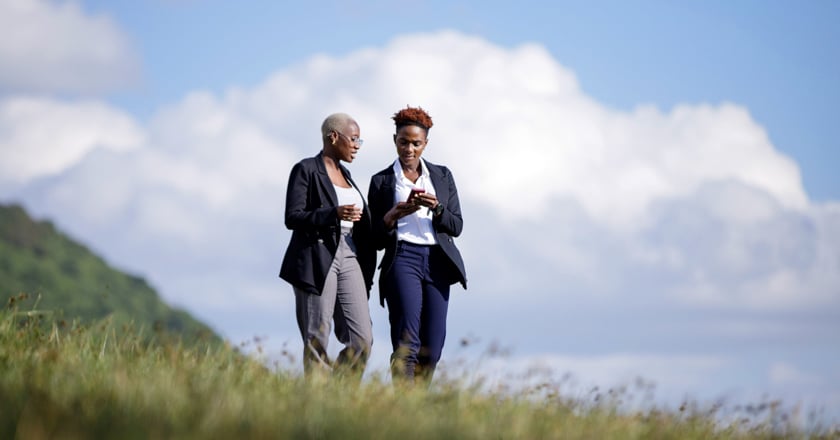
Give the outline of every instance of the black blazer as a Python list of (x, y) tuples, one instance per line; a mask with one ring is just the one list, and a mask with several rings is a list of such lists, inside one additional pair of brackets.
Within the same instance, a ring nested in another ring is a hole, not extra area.
[[(453, 176), (448, 168), (425, 161), (438, 201), (443, 204), (444, 210), (440, 216), (434, 216), (432, 222), (438, 243), (450, 261), (450, 284), (460, 282), (465, 290), (467, 285), (466, 274), (462, 257), (452, 238), (461, 235), (463, 222), (457, 190)], [(392, 165), (372, 176), (368, 196), (372, 218), (373, 239), (376, 250), (386, 249), (380, 267), (380, 302), (384, 307), (384, 299), (387, 294), (385, 285), (382, 281), (391, 268), (396, 250), (397, 241), (396, 228), (388, 230), (384, 224), (384, 216), (395, 204), (396, 177)]]
[[(324, 165), (322, 152), (314, 157), (303, 159), (292, 168), (287, 188), (285, 215), (285, 226), (293, 232), (283, 260), (279, 276), (294, 286), (311, 293), (320, 295), (337, 249), (341, 234), (340, 220), (337, 215), (337, 195)], [(376, 251), (371, 242), (371, 217), (369, 207), (364, 203), (361, 220), (354, 222), (352, 237), (356, 247), (357, 259), (363, 273), (369, 298), (376, 264)], [(341, 170), (346, 179), (356, 186), (346, 168), (339, 164)]]

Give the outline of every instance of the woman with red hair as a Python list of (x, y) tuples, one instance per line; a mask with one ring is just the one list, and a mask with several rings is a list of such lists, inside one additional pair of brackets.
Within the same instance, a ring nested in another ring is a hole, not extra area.
[(428, 384), (440, 359), (446, 335), (446, 323), (450, 286), (458, 281), (466, 289), (466, 277), (463, 261), (453, 239), (461, 234), (463, 222), (455, 181), (449, 168), (420, 159), (428, 143), (428, 133), (433, 124), (430, 116), (421, 108), (408, 107), (397, 112), (393, 117), (396, 129), (393, 139), (396, 147), (397, 160), (371, 178), (368, 199), (371, 212), (372, 232), (377, 250), (386, 250), (380, 266), (379, 288), (381, 305), (388, 307), (393, 353), (391, 357), (391, 372), (394, 380), (413, 383), (418, 376)]

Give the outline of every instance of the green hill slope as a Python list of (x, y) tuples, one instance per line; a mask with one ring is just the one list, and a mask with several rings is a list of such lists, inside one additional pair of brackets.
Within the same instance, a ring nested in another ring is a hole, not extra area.
[(20, 310), (30, 310), (40, 295), (37, 309), (61, 313), (66, 320), (79, 319), (86, 321), (101, 319), (109, 316), (117, 323), (129, 323), (149, 329), (162, 329), (179, 334), (189, 341), (197, 337), (219, 341), (219, 337), (209, 327), (190, 316), (187, 312), (173, 308), (164, 303), (144, 279), (124, 273), (111, 267), (102, 259), (58, 230), (49, 221), (34, 221), (21, 206), (13, 205), (0, 205), (0, 298), (3, 302), (21, 293), (29, 293), (29, 298), (17, 304)]

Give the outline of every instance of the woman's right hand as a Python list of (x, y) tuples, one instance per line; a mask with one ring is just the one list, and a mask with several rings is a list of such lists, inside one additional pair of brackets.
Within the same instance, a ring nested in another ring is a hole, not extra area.
[(350, 221), (354, 222), (360, 220), (362, 215), (362, 211), (361, 208), (357, 208), (354, 203), (347, 205), (341, 205), (336, 207), (337, 213), (339, 220), (346, 221)]
[(389, 229), (393, 229), (396, 225), (397, 220), (413, 213), (419, 210), (421, 206), (417, 204), (408, 202), (399, 202), (389, 210), (385, 215), (383, 219), (386, 227)]

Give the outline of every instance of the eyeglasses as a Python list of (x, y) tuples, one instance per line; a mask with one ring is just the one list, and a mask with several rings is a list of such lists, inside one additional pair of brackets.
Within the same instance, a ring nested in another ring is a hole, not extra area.
[(349, 137), (338, 131), (334, 131), (338, 134), (342, 136), (351, 142), (359, 146), (362, 146), (364, 142), (365, 141), (357, 136)]

